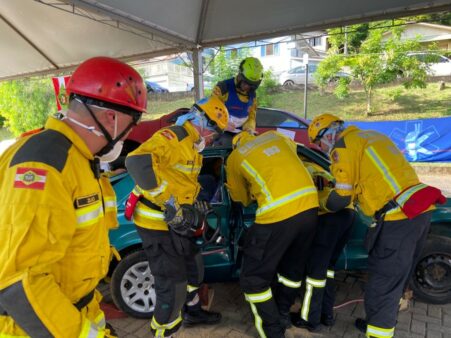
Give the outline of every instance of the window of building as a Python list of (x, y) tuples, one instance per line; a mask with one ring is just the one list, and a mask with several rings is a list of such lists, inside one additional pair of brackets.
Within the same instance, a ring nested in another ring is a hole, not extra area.
[(321, 44), (322, 40), (321, 42), (321, 37), (316, 37), (312, 38), (309, 38), (308, 41), (311, 46), (321, 46), (322, 42)]
[(277, 44), (270, 44), (262, 46), (261, 47), (261, 56), (280, 55), (280, 47), (279, 43), (275, 43)]

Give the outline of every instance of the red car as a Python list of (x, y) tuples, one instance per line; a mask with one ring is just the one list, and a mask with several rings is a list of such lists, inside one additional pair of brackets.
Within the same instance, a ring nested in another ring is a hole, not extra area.
[[(297, 142), (307, 145), (312, 149), (319, 150), (319, 147), (309, 142), (308, 137), (307, 130), (309, 123), (306, 119), (299, 117), (292, 113), (276, 109), (266, 108), (257, 108), (256, 121), (256, 130), (259, 134), (269, 130), (277, 130), (289, 136)], [(142, 143), (154, 134), (158, 130), (164, 127), (174, 124), (178, 117), (186, 113), (190, 109), (186, 108), (181, 108), (156, 120), (144, 121), (139, 124), (129, 135), (128, 140), (133, 141), (138, 143)]]

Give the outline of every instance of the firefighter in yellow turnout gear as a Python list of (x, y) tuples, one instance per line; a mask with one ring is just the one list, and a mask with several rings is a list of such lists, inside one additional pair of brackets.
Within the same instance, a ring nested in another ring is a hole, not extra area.
[(333, 309), (335, 298), (335, 286), (334, 281), (335, 269), (335, 265), (340, 255), (350, 236), (355, 215), (352, 203), (343, 209), (336, 212), (331, 212), (327, 207), (327, 201), (333, 187), (335, 181), (332, 175), (315, 163), (304, 161), (305, 165), (309, 171), (318, 189), (319, 201), (320, 206), (319, 211), (318, 223), (315, 235), (307, 263), (305, 291), (300, 313), (291, 313), (291, 319), (294, 326), (304, 328), (313, 332), (321, 330), (320, 324), (327, 326), (332, 326), (335, 322), (333, 313)]
[[(226, 167), (227, 179), (227, 187), (233, 200), (246, 206), (255, 201), (258, 205), (255, 222), (245, 236), (243, 264), (240, 277), (240, 284), (246, 299), (250, 304), (255, 320), (255, 325), (260, 337), (283, 337), (286, 325), (289, 320), (289, 308), (301, 285), (308, 250), (312, 241), (317, 220), (318, 195), (310, 175), (297, 155), (295, 142), (274, 131), (269, 131), (256, 137), (244, 132), (236, 136), (233, 141), (236, 147), (229, 156)], [(278, 281), (276, 287), (270, 288), (275, 277)]]
[(21, 138), (2, 155), (0, 162), (0, 279), (0, 338), (25, 337), (89, 338), (112, 337), (110, 330), (106, 328), (105, 317), (99, 306), (101, 295), (95, 289), (99, 281), (107, 274), (110, 254), (108, 230), (117, 226), (115, 195), (109, 181), (100, 174), (99, 158), (111, 157), (112, 151), (139, 119), (146, 107), (146, 91), (142, 78), (133, 68), (114, 59), (100, 57), (88, 60), (81, 64), (74, 73), (68, 87), (70, 94), (69, 109), (59, 118), (50, 118), (41, 132)]
[(154, 313), (151, 322), (151, 330), (155, 337), (168, 337), (178, 330), (182, 321), (181, 308), (186, 301), (183, 319), (186, 325), (218, 323), (221, 318), (221, 314), (202, 310), (198, 294), (198, 290), (203, 278), (204, 271), (202, 258), (189, 233), (191, 228), (195, 228), (197, 224), (186, 224), (187, 219), (183, 206), (198, 206), (196, 199), (200, 189), (198, 178), (202, 163), (201, 151), (223, 132), (228, 122), (228, 111), (219, 99), (213, 97), (200, 100), (194, 104), (189, 113), (181, 116), (174, 125), (160, 130), (127, 157), (126, 166), (136, 185), (131, 197), (137, 200), (133, 214), (133, 218), (143, 242), (143, 246), (149, 261), (150, 268), (155, 278), (156, 301)]
[(375, 221), (367, 233), (366, 246), (369, 253), (368, 263), (369, 279), (365, 289), (365, 300), (366, 320), (356, 319), (356, 327), (370, 337), (392, 337), (394, 333), (399, 301), (411, 275), (413, 269), (425, 242), (430, 226), (431, 210), (434, 204), (445, 200), (438, 189), (420, 183), (414, 170), (391, 140), (383, 134), (368, 130), (360, 130), (354, 126), (344, 127), (342, 119), (330, 114), (324, 114), (313, 119), (308, 130), (310, 140), (320, 145), (323, 150), (329, 153), (332, 161), (331, 171), (336, 180), (335, 187), (328, 196), (326, 204), (328, 209), (337, 212), (353, 202), (368, 216), (374, 217)]

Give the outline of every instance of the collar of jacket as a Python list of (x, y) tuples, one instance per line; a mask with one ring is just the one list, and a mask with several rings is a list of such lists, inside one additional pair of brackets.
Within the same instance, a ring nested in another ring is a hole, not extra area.
[(94, 156), (93, 155), (84, 141), (72, 128), (64, 122), (54, 117), (50, 117), (46, 122), (45, 129), (51, 129), (57, 131), (61, 133), (67, 137), (72, 143), (83, 155), (85, 157), (89, 160), (93, 160)]
[(359, 131), (361, 130), (357, 127), (353, 125), (351, 125), (347, 127), (341, 132), (340, 138), (341, 138), (348, 134), (354, 132)]

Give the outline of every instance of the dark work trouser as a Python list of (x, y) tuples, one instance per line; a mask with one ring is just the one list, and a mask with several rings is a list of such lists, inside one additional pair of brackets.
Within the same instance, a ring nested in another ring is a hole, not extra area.
[(351, 209), (344, 209), (338, 212), (320, 215), (318, 219), (318, 225), (313, 243), (307, 263), (305, 292), (300, 316), (311, 324), (315, 326), (320, 324), (321, 314), (331, 317), (333, 314), (333, 308), (335, 297), (335, 288), (334, 281), (335, 265), (340, 255), (350, 236), (353, 222), (355, 217), (355, 211)]
[(430, 226), (431, 212), (427, 212), (410, 220), (386, 221), (382, 223), (382, 227), (373, 248), (369, 253), (368, 264), (369, 279), (365, 289), (364, 302), (368, 325), (367, 330), (367, 336), (377, 337), (382, 335), (388, 337), (393, 336), (396, 322), (400, 299), (413, 267), (417, 263), (427, 237)]
[[(282, 221), (269, 224), (254, 224), (249, 230), (245, 237), (243, 261), (240, 278), (240, 284), (242, 289), (254, 315), (256, 328), (261, 337), (283, 337), (285, 329), (281, 324), (279, 313), (288, 313), (289, 307), (293, 302), (301, 283), (309, 249), (312, 242), (317, 221), (317, 208), (313, 208)], [(277, 282), (273, 297), (271, 285), (276, 278)]]
[(153, 317), (151, 323), (151, 330), (155, 337), (167, 337), (176, 332), (181, 327), (181, 310), (187, 298), (187, 287), (190, 295), (188, 301), (192, 301), (194, 297), (194, 291), (198, 289), (203, 279), (204, 268), (203, 261), (198, 248), (187, 238), (177, 238), (184, 243), (186, 251), (182, 253), (178, 252), (174, 245), (171, 235), (168, 231), (161, 231), (145, 229), (137, 226), (138, 232), (143, 242), (143, 248), (148, 259), (151, 272), (155, 279), (156, 302)]

